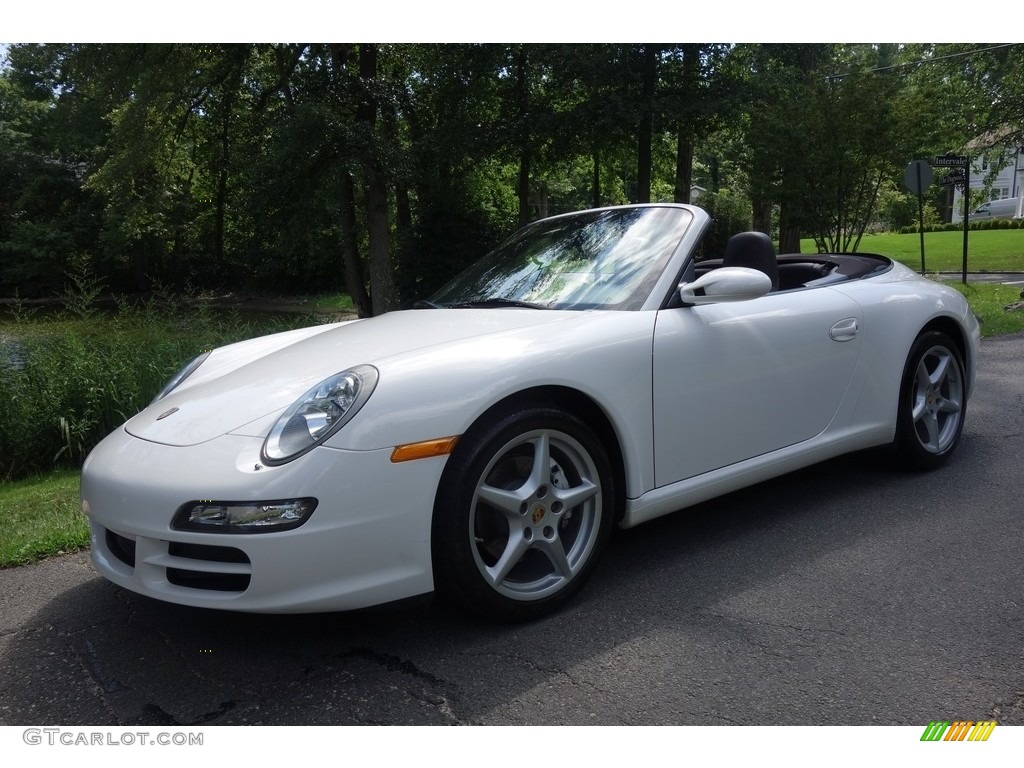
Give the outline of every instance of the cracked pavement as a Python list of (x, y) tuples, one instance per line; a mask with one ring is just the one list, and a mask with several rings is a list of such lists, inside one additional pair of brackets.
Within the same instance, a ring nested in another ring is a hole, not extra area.
[(874, 454), (843, 457), (619, 534), (588, 587), (565, 611), (542, 621), (518, 626), (490, 625), (426, 602), (357, 613), (298, 616), (239, 615), (161, 604), (114, 587), (95, 575), (84, 552), (0, 572), (0, 725), (147, 725), (151, 726), (349, 724), (736, 724), (919, 725), (934, 719), (996, 719), (1002, 724), (1024, 725), (1024, 482), (1024, 333), (984, 341), (978, 384), (959, 453), (945, 469), (911, 475), (888, 468)]

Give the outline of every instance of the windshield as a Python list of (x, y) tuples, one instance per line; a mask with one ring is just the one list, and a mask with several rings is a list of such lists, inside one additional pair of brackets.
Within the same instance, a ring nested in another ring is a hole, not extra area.
[(473, 306), (530, 306), (554, 309), (636, 309), (642, 306), (690, 223), (693, 216), (684, 209), (672, 207), (626, 207), (582, 212), (578, 214), (539, 221), (521, 230), (481, 260), (463, 272), (430, 298), (428, 304), (446, 307)]

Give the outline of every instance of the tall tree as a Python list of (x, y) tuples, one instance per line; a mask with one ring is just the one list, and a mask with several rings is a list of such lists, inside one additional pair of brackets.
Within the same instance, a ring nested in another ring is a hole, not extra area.
[[(0, 282), (58, 289), (68, 257), (86, 255), (117, 289), (145, 287), (150, 277), (178, 284), (271, 286), (277, 290), (347, 290), (363, 315), (427, 294), (510, 229), (547, 213), (636, 200), (688, 200), (692, 186), (705, 185), (718, 230), (754, 226), (779, 235), (780, 250), (796, 250), (801, 236), (814, 235), (823, 249), (855, 248), (881, 190), (892, 198), (900, 170), (910, 159), (961, 147), (987, 131), (1009, 136), (1021, 122), (1022, 68), (1019, 46), (739, 45), (399, 45), (307, 44), (238, 45), (76, 45), (11, 47), (11, 66), (0, 79)], [(938, 113), (951, 98), (967, 106), (944, 116)]]
[(653, 136), (656, 107), (655, 100), (658, 77), (658, 63), (661, 46), (649, 43), (643, 45), (640, 51), (640, 77), (641, 87), (638, 112), (637, 141), (637, 185), (635, 198), (637, 203), (649, 203), (651, 198)]
[(366, 188), (366, 201), (369, 241), (368, 257), (371, 288), (370, 292), (374, 314), (381, 314), (398, 307), (398, 296), (394, 285), (390, 245), (390, 227), (388, 203), (388, 189), (384, 166), (381, 157), (381, 140), (378, 124), (379, 104), (383, 90), (378, 74), (378, 46), (364, 43), (359, 45), (359, 71), (362, 87), (357, 115), (357, 119), (366, 141), (363, 151), (363, 171)]
[(660, 93), (660, 101), (664, 124), (674, 134), (675, 158), (673, 196), (674, 202), (689, 203), (693, 177), (694, 158), (698, 144), (739, 112), (738, 83), (726, 63), (730, 52), (730, 45), (691, 43), (668, 47), (662, 57)]

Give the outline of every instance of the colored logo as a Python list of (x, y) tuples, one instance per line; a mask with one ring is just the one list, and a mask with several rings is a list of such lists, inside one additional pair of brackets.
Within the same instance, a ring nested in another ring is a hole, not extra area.
[(994, 721), (931, 721), (921, 737), (920, 741), (987, 741), (998, 722)]

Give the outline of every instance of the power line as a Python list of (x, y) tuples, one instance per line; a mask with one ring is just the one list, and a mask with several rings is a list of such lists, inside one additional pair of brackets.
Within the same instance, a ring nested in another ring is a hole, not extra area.
[(849, 76), (874, 73), (927, 64), (949, 59), (961, 58), (991, 51), (1021, 45), (1016, 43), (995, 45), (928, 58), (910, 62), (906, 62), (842, 74), (830, 75), (826, 78), (830, 81), (839, 80)]

